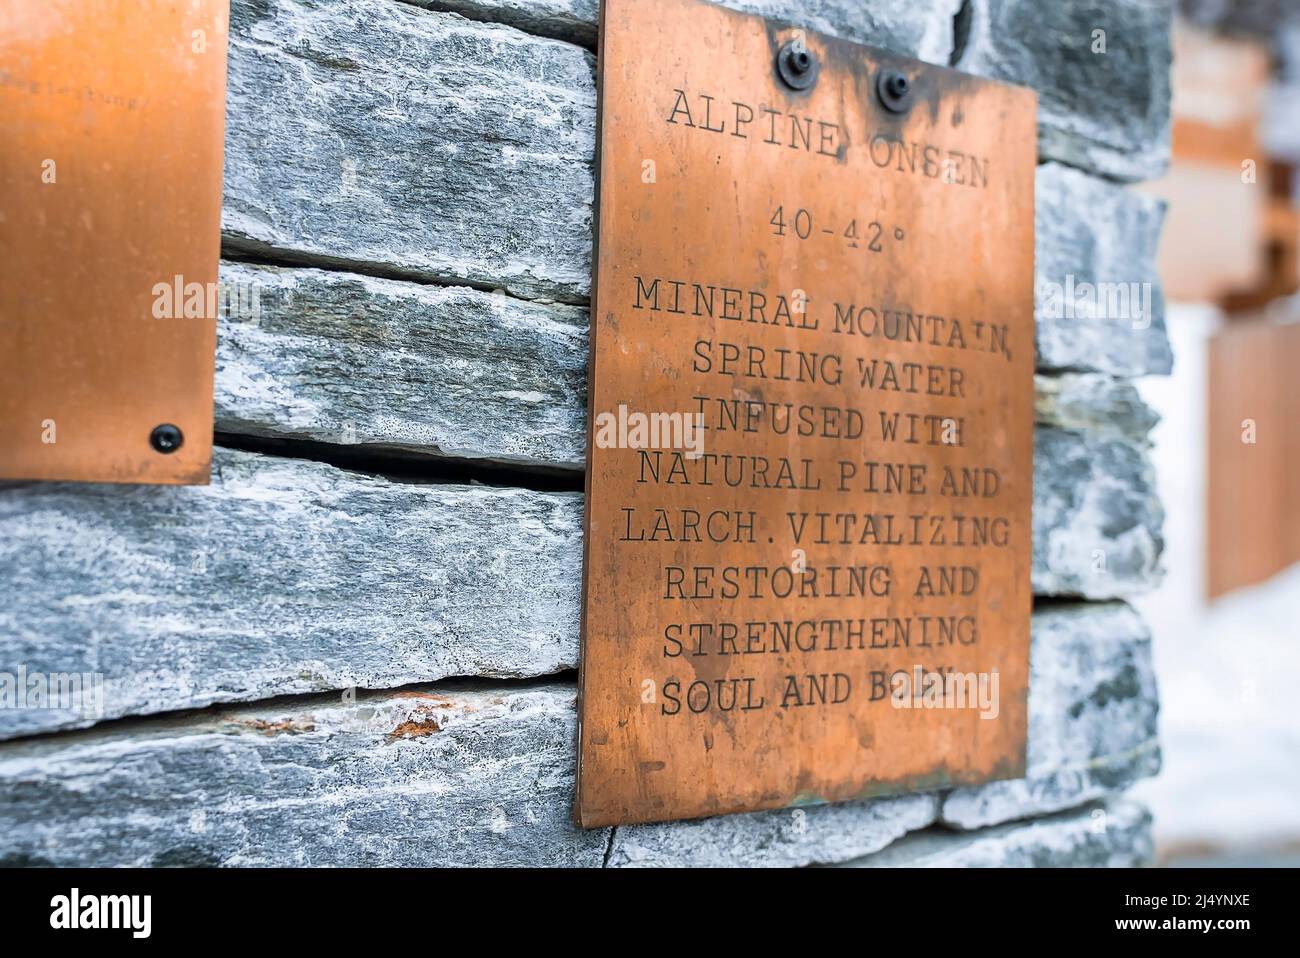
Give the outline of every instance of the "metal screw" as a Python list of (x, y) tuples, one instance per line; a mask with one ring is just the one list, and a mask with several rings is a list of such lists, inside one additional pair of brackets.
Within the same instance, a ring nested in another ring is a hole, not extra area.
[(150, 436), (150, 444), (158, 453), (169, 454), (180, 448), (183, 443), (183, 434), (179, 428), (171, 424), (160, 424), (153, 429)]
[(909, 78), (905, 74), (893, 70), (883, 69), (878, 73), (877, 84), (877, 95), (883, 106), (892, 113), (905, 113), (911, 108), (911, 86)]
[(811, 88), (818, 81), (819, 65), (815, 54), (801, 42), (792, 39), (784, 44), (778, 52), (776, 65), (778, 75), (784, 84), (792, 89), (803, 91)]

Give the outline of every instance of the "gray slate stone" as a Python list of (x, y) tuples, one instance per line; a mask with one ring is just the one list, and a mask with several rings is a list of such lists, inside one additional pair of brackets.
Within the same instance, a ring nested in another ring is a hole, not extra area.
[(1123, 438), (1139, 444), (1144, 443), (1160, 417), (1143, 399), (1134, 383), (1098, 374), (1063, 374), (1054, 376), (1036, 375), (1035, 416), (1037, 422), (1075, 431), (1084, 431), (1100, 439)]
[[(14, 599), (0, 608), (0, 671), (104, 673), (106, 718), (358, 685), (376, 689), (463, 675), (514, 677), (548, 674), (577, 666), (583, 498), (578, 493), (395, 482), (309, 462), (217, 448), (210, 487), (168, 487), (26, 483), (0, 484), (0, 573)], [(1090, 440), (1086, 434), (1042, 428), (1036, 434), (1033, 583), (1039, 593), (1103, 597), (1137, 592), (1152, 582), (1159, 529), (1145, 453), (1125, 440)], [(95, 717), (65, 711), (0, 709), (0, 738), (92, 723)], [(1105, 572), (1094, 571), (1097, 553), (1108, 557)]]
[[(907, 0), (740, 0), (718, 0), (722, 6), (793, 23), (815, 31), (881, 47), (946, 66), (952, 52), (954, 18), (960, 6), (960, 0), (929, 0), (925, 4)], [(405, 0), (422, 7), (458, 13), (471, 19), (510, 24), (528, 32), (572, 41), (593, 48), (596, 43), (599, 0)]]
[[(1029, 86), (1039, 91), (1039, 156), (1122, 180), (1152, 179), (1162, 175), (1169, 161), (1171, 36), (1172, 4), (1167, 0), (969, 0), (959, 28), (957, 69)], [(1093, 53), (1097, 29), (1104, 31), (1105, 53)]]
[(354, 704), (321, 697), (155, 721), (116, 723), (102, 730), (11, 743), (0, 750), (0, 865), (259, 866), (352, 865), (366, 866), (601, 866), (609, 838), (608, 830), (580, 831), (569, 822), (575, 769), (576, 698), (570, 684), (516, 688), (448, 688), (361, 696)]
[[(917, 795), (652, 826), (582, 832), (571, 823), (575, 757), (575, 689), (570, 682), (501, 684), (449, 682), (394, 692), (305, 697), (161, 718), (118, 721), (85, 731), (0, 744), (0, 865), (243, 864), (272, 865), (416, 864), (729, 865), (798, 865), (855, 859), (935, 820), (936, 796)], [(1092, 767), (1117, 769), (1137, 736), (1152, 735), (1155, 700), (1145, 648), (1127, 608), (1084, 605), (1035, 612), (1029, 751), (1031, 776), (1090, 757)], [(992, 822), (1053, 809), (1036, 782), (1023, 797), (1010, 790), (982, 801), (983, 817)], [(1118, 774), (1074, 794), (1077, 803), (1126, 786), (1131, 778)], [(978, 823), (960, 813), (967, 789), (943, 799), (944, 821), (957, 825)], [(1122, 665), (1107, 668), (1103, 657), (1148, 673), (1127, 679)]]
[(817, 863), (840, 862), (878, 850), (911, 831), (925, 827), (936, 820), (938, 799), (934, 794), (922, 794), (726, 816), (691, 821), (616, 827), (607, 864), (611, 867), (794, 867)]
[(934, 821), (935, 797), (915, 796), (676, 824), (611, 843), (610, 829), (582, 831), (570, 821), (575, 779), (576, 693), (571, 684), (482, 687), (451, 684), (414, 691), (362, 695), (351, 704), (334, 697), (249, 706), (170, 719), (116, 723), (96, 730), (0, 745), (0, 867), (8, 865), (539, 865), (590, 866), (701, 862), (763, 866), (842, 860), (883, 846), (906, 831)]
[(222, 265), (221, 281), (257, 291), (257, 314), (253, 319), (227, 318), (220, 323), (214, 402), (218, 431), (263, 437), (295, 438), (524, 465), (581, 469), (585, 451), (588, 315), (583, 308), (540, 304), (461, 287), (437, 287), (315, 269), (286, 269), (227, 262)]
[(1118, 799), (1105, 804), (1091, 806), (1048, 817), (1014, 823), (959, 835), (934, 829), (911, 835), (878, 853), (846, 864), (845, 867), (977, 867), (986, 868), (1095, 867), (1128, 868), (1150, 866), (1155, 858), (1150, 811), (1136, 802)]
[(417, 6), (433, 11), (451, 12), (475, 21), (506, 24), (535, 35), (564, 40), (594, 49), (597, 42), (599, 0), (402, 0)]
[[(435, 287), (333, 271), (282, 268), (227, 262), (222, 264), (222, 280), (257, 292), (256, 318), (223, 317), (219, 328), (215, 400), (218, 431), (262, 437), (293, 438), (520, 465), (582, 470), (585, 457), (588, 316), (584, 308), (534, 303), (460, 287)], [(1103, 375), (1036, 376), (1036, 420), (1041, 424), (1142, 441), (1156, 419), (1131, 385)]]
[(1035, 595), (1074, 596), (1097, 599), (1130, 596), (1149, 591), (1161, 582), (1164, 514), (1146, 445), (1118, 436), (1040, 427), (1035, 430), (1032, 581)]
[[(579, 615), (582, 505), (580, 495), (476, 486), (400, 484), (307, 461), (281, 459), (218, 448), (210, 487), (167, 487), (23, 483), (0, 486), (0, 574), (10, 599), (0, 606), (0, 671), (101, 672), (105, 677), (105, 718), (356, 686), (386, 688), (456, 676), (534, 677), (575, 667)], [(89, 723), (95, 717), (47, 709), (0, 709), (0, 738)]]
[[(303, 0), (236, 0), (232, 7), (223, 234), (226, 248), (274, 259), (489, 289), (501, 288), (523, 297), (584, 303), (590, 292), (595, 132), (593, 57), (573, 45), (386, 0), (341, 0), (320, 6)], [(1085, 280), (1152, 282), (1157, 310), (1146, 328), (1120, 329), (1121, 323), (1093, 315), (1045, 324), (1040, 301), (1039, 357), (1042, 370), (1093, 370), (1122, 376), (1168, 371), (1169, 353), (1153, 256), (1161, 222), (1159, 203), (1050, 164), (1038, 171), (1038, 280), (1063, 283), (1066, 273)], [(891, 38), (907, 23), (937, 37), (933, 7), (922, 15), (904, 3), (855, 6), (829, 0), (810, 14), (845, 35)], [(794, 0), (752, 0), (775, 9)]]
[(583, 301), (590, 283), (595, 107), (593, 57), (577, 46), (386, 0), (234, 0), (231, 13), (223, 232), (225, 247), (317, 264), (346, 264), (433, 280), (507, 289), (524, 296)]
[(940, 820), (966, 830), (1068, 808), (1124, 789), (1141, 778), (1157, 774), (1161, 762), (1156, 723), (1158, 704), (1149, 632), (1137, 614), (1126, 604), (1045, 606), (1034, 614), (1029, 701), (1029, 731), (1026, 778), (952, 790), (942, 800)]
[[(1035, 184), (1036, 208), (1036, 286), (1037, 368), (1041, 371), (1095, 371), (1118, 376), (1138, 376), (1171, 372), (1172, 356), (1165, 325), (1165, 303), (1155, 260), (1165, 211), (1164, 202), (1052, 162), (1038, 167)], [(1145, 295), (1148, 307), (1122, 309), (1122, 302), (1080, 294), (1082, 284), (1122, 284), (1133, 302)], [(1073, 313), (1067, 311), (1064, 305), (1068, 289), (1075, 290)]]

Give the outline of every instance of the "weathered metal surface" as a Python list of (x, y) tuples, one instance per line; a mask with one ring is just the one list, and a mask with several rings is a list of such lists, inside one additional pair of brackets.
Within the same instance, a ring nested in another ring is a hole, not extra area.
[(207, 483), (211, 453), (213, 360), (215, 343), (226, 66), (227, 0), (104, 0), (100, 2), (0, 0), (0, 114), (5, 125), (0, 160), (0, 418), (0, 477), (120, 482)]
[[(611, 0), (604, 6), (600, 58), (599, 214), (591, 376), (578, 821), (587, 826), (693, 817), (1016, 777), (1024, 771), (1030, 594), (1035, 123), (1034, 94), (690, 0)], [(979, 684), (982, 705), (921, 707), (921, 694), (950, 670)], [(787, 65), (818, 74), (805, 91), (778, 77), (778, 51), (791, 40), (810, 54)]]

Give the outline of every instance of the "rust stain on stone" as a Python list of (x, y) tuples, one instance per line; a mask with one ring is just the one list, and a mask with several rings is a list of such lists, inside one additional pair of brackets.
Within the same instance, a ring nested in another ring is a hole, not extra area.
[(439, 732), (443, 729), (438, 719), (431, 715), (421, 715), (417, 713), (402, 722), (387, 735), (388, 741), (394, 741), (400, 739), (412, 739), (425, 737)]
[(277, 721), (271, 721), (263, 719), (248, 719), (232, 716), (225, 716), (224, 720), (230, 724), (269, 736), (274, 736), (282, 734), (299, 734), (316, 731), (316, 724), (312, 721), (308, 720), (288, 718)]

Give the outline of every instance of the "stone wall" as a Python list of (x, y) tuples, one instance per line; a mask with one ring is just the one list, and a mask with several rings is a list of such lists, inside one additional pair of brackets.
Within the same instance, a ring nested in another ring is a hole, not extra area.
[[(1158, 583), (1162, 520), (1146, 444), (1153, 417), (1129, 380), (1170, 369), (1159, 294), (1143, 323), (1039, 307), (1028, 777), (976, 788), (661, 825), (582, 831), (570, 824), (574, 781), (587, 327), (594, 189), (596, 0), (232, 0), (222, 278), (259, 290), (260, 317), (221, 323), (216, 386), (217, 444), (210, 487), (0, 484), (0, 670), (104, 673), (105, 715), (0, 709), (0, 864), (551, 864), (618, 867), (655, 865), (1138, 864), (1151, 857), (1149, 815), (1121, 793), (1160, 766), (1149, 633), (1124, 599)], [(1169, 9), (1153, 0), (731, 0), (730, 5), (1036, 88), (1041, 95), (1036, 259), (1040, 282), (1157, 282), (1153, 261), (1163, 208), (1122, 184), (1158, 174), (1167, 160)]]

